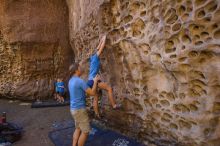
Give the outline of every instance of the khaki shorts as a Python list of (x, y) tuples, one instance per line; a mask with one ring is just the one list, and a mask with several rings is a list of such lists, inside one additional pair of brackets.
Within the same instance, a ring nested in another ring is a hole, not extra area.
[(81, 109), (77, 110), (71, 111), (72, 116), (74, 119), (75, 123), (75, 127), (80, 129), (83, 133), (89, 133), (91, 129), (90, 124), (90, 122), (87, 111), (85, 110), (87, 109)]

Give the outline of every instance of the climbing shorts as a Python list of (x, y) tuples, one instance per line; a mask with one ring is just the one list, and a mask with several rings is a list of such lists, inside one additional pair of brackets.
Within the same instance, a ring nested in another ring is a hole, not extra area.
[(73, 119), (74, 117), (75, 124), (75, 128), (79, 128), (83, 133), (89, 133), (90, 131), (91, 130), (89, 117), (87, 112), (86, 109), (80, 109), (72, 111), (71, 112)]

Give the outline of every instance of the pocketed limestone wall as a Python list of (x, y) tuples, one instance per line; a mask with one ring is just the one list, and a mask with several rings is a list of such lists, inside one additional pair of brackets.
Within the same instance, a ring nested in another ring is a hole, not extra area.
[(177, 145), (216, 146), (220, 145), (220, 55), (220, 1), (216, 0), (117, 0), (66, 0), (69, 8), (70, 39), (73, 50), (77, 59), (81, 60), (86, 58), (94, 52), (98, 43), (100, 36), (107, 33), (107, 43), (101, 58), (102, 66), (101, 73), (103, 80), (112, 86), (117, 101), (122, 103), (124, 109), (117, 111), (112, 111), (110, 107), (105, 93), (102, 98), (102, 110), (108, 125), (126, 134), (131, 135), (143, 141), (151, 141), (160, 145)]

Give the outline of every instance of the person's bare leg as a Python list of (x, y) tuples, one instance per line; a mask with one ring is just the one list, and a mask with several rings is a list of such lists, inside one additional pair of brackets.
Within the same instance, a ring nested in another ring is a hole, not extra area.
[(64, 100), (64, 97), (62, 96), (60, 96), (61, 101), (63, 104)]
[(56, 92), (55, 96), (55, 100), (58, 100), (58, 96)]
[(73, 142), (72, 146), (77, 146), (77, 143), (79, 139), (81, 131), (79, 128), (76, 128), (73, 135)]
[(58, 102), (61, 102), (61, 98), (58, 94)]
[(108, 93), (108, 97), (111, 104), (113, 108), (114, 108), (116, 104), (115, 100), (113, 96), (113, 92), (111, 87), (105, 83), (104, 82), (100, 82), (98, 85), (99, 88), (102, 89), (106, 90)]
[(98, 116), (99, 118), (99, 114), (98, 103), (98, 96), (97, 95), (95, 96), (94, 97), (93, 103), (94, 111), (97, 117)]
[(64, 102), (64, 98), (60, 95), (58, 93), (58, 101), (59, 103), (63, 103)]
[(60, 96), (61, 95), (57, 94), (57, 101), (60, 102)]
[(84, 146), (85, 143), (87, 139), (89, 133), (84, 133), (82, 132), (79, 138), (78, 142), (78, 146)]

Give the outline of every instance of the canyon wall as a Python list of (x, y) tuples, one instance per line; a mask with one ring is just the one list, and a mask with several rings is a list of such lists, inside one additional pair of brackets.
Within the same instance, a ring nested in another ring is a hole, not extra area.
[(42, 99), (51, 98), (53, 89), (53, 83), (55, 78), (59, 76), (66, 77), (66, 72), (68, 72), (68, 67), (74, 55), (73, 55), (69, 41), (68, 9), (65, 1), (61, 0), (1, 0), (0, 3), (0, 97), (16, 98), (26, 100)]
[[(67, 0), (67, 4), (69, 8), (69, 18), (70, 40), (76, 59), (80, 60), (85, 59), (94, 52), (98, 43), (99, 39), (103, 34), (107, 34), (107, 43), (101, 58), (102, 66), (101, 71), (102, 79), (111, 85), (118, 102), (122, 103), (123, 109), (118, 111), (112, 111), (105, 94), (102, 96), (102, 110), (106, 124), (124, 133), (132, 136), (142, 141), (150, 141), (159, 145), (218, 146), (220, 145), (220, 22), (220, 1), (216, 0), (107, 0)], [(89, 67), (87, 62), (85, 68)]]
[[(220, 1), (216, 0), (65, 0), (0, 0), (0, 97), (8, 97), (28, 100), (52, 98), (53, 82), (56, 77), (60, 76), (68, 80), (67, 71), (75, 53), (75, 60), (84, 60), (94, 53), (100, 38), (103, 34), (107, 34), (107, 43), (101, 58), (102, 65), (101, 72), (102, 79), (113, 87), (114, 95), (122, 105), (122, 109), (115, 111), (110, 108), (105, 91), (101, 100), (101, 110), (107, 125), (112, 128), (147, 143), (149, 141), (158, 145), (220, 146), (220, 33)], [(84, 65), (88, 72), (88, 62)], [(83, 75), (86, 80), (87, 75)]]

